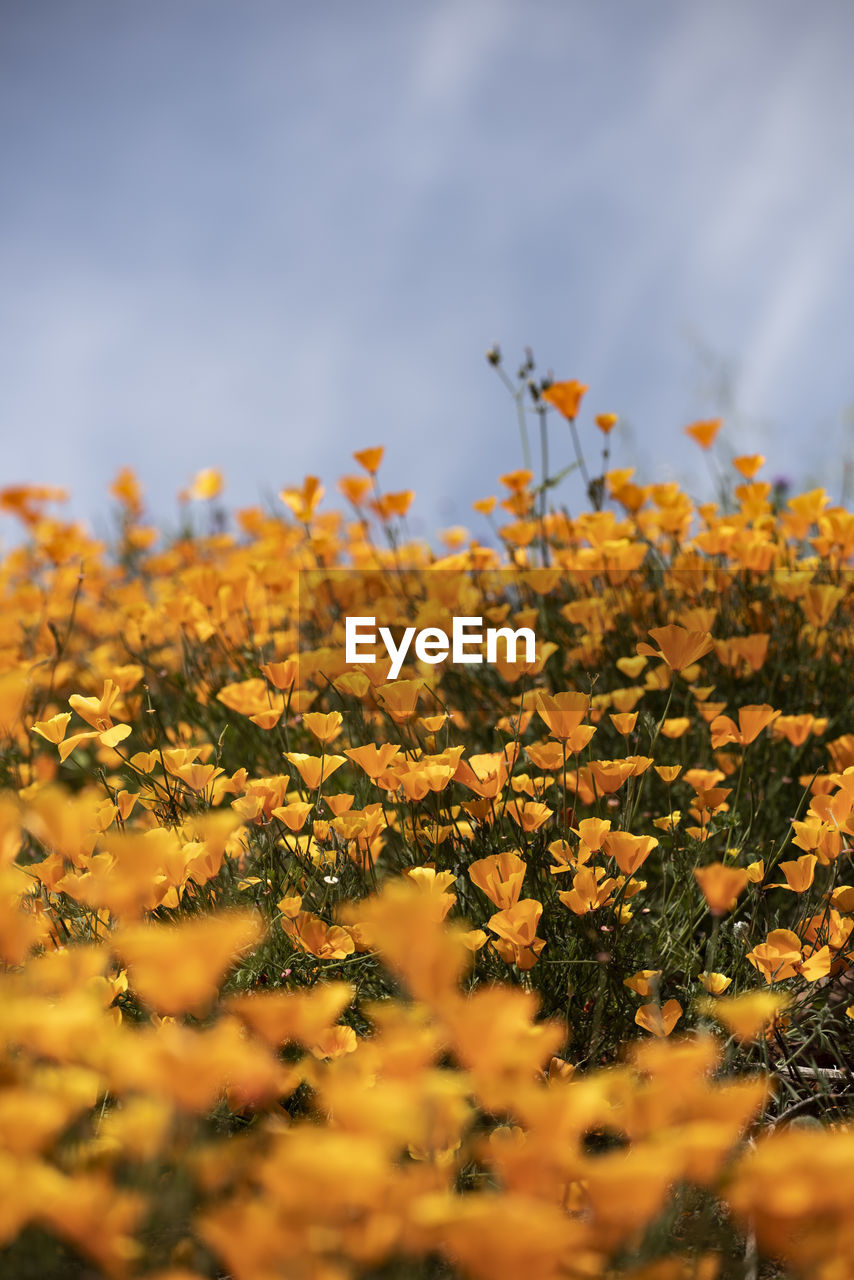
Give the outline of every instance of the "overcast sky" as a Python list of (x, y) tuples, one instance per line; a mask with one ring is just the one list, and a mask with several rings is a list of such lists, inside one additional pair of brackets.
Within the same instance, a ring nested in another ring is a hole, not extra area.
[[(529, 343), (542, 369), (590, 384), (579, 428), (594, 440), (593, 412), (619, 412), (613, 464), (636, 465), (642, 481), (678, 477), (705, 497), (710, 485), (684, 424), (719, 412), (722, 386), (732, 400), (724, 446), (768, 454), (767, 474), (839, 488), (840, 462), (852, 443), (854, 299), (854, 7), (846, 0), (584, 0), (340, 0), (0, 0), (0, 381), (1, 483), (60, 482), (74, 490), (73, 511), (103, 530), (109, 482), (123, 463), (138, 469), (154, 516), (175, 520), (175, 493), (206, 465), (226, 471), (228, 506), (248, 505), (313, 471), (332, 487), (357, 447), (387, 445), (386, 486), (416, 488), (416, 530), (461, 522), (484, 534), (470, 501), (496, 490), (498, 472), (522, 465), (514, 408), (483, 354), (498, 339), (512, 373)], [(550, 426), (555, 466), (571, 459), (564, 423)]]

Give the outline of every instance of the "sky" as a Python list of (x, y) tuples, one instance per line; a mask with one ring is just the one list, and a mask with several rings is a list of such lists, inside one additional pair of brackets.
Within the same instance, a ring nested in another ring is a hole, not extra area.
[[(0, 0), (0, 394), (1, 484), (60, 483), (73, 492), (68, 510), (102, 535), (110, 521), (109, 483), (124, 464), (136, 468), (154, 520), (177, 522), (177, 494), (202, 467), (223, 469), (229, 509), (267, 501), (311, 472), (322, 477), (332, 506), (337, 476), (353, 471), (352, 450), (385, 444), (384, 487), (416, 489), (411, 531), (426, 535), (453, 523), (486, 533), (470, 502), (498, 491), (498, 475), (523, 463), (514, 405), (483, 353), (497, 340), (512, 376), (530, 345), (540, 372), (589, 384), (578, 423), (592, 472), (597, 469), (596, 412), (619, 413), (610, 465), (636, 467), (640, 482), (679, 479), (698, 498), (712, 492), (706, 461), (681, 429), (696, 418), (724, 415), (719, 454), (764, 452), (768, 479), (786, 475), (798, 489), (823, 482), (838, 499), (844, 460), (854, 451), (853, 275), (854, 271), (854, 9), (847, 0), (714, 0), (359, 0), (29, 0)], [(554, 469), (572, 461), (567, 425), (555, 415), (548, 428)], [(579, 481), (570, 476), (561, 495), (578, 505)]]

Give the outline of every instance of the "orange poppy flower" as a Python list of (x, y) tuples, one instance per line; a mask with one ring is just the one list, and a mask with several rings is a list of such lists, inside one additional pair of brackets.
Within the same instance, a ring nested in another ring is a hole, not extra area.
[(636, 653), (650, 657), (662, 658), (673, 669), (679, 671), (692, 665), (711, 650), (713, 646), (712, 638), (707, 631), (691, 631), (674, 623), (668, 626), (652, 629), (648, 633), (660, 647), (656, 650), (644, 642), (636, 644)]
[(553, 810), (544, 804), (536, 802), (528, 802), (520, 804), (517, 800), (507, 805), (507, 815), (520, 826), (523, 831), (530, 833), (537, 830), (544, 825), (553, 814)]
[(746, 480), (752, 480), (764, 464), (766, 460), (764, 456), (760, 454), (743, 455), (733, 458), (733, 465)]
[(106, 679), (101, 697), (86, 697), (73, 693), (68, 700), (71, 707), (95, 730), (102, 731), (112, 728), (113, 724), (110, 713), (120, 691), (117, 685), (110, 679)]
[(801, 941), (793, 931), (786, 929), (775, 929), (768, 934), (765, 942), (757, 945), (753, 950), (747, 953), (747, 958), (753, 966), (763, 973), (767, 983), (784, 980), (795, 975), (802, 958)]
[(654, 989), (659, 985), (658, 980), (662, 975), (662, 969), (641, 970), (623, 980), (623, 984), (640, 995), (645, 997), (654, 993)]
[(699, 980), (708, 993), (715, 996), (722, 994), (732, 984), (732, 978), (718, 972), (703, 971), (699, 975)]
[(748, 881), (748, 875), (745, 869), (716, 862), (703, 867), (694, 869), (694, 875), (713, 915), (722, 916), (734, 908), (738, 897), (746, 888)]
[(597, 789), (600, 794), (612, 794), (621, 788), (624, 784), (635, 772), (635, 767), (633, 763), (627, 760), (604, 761), (594, 760), (590, 762), (589, 771), (593, 778)]
[(226, 684), (217, 695), (217, 699), (230, 709), (247, 716), (263, 713), (270, 708), (271, 698), (270, 691), (265, 681), (258, 676), (247, 680)]
[(502, 752), (477, 755), (470, 757), (468, 761), (460, 759), (455, 774), (455, 779), (483, 798), (496, 798), (505, 786), (508, 776), (508, 763), (506, 755)]
[(518, 968), (525, 970), (533, 968), (545, 945), (545, 941), (536, 937), (536, 931), (543, 909), (542, 903), (535, 899), (521, 899), (512, 906), (493, 915), (487, 922), (487, 926), (500, 940), (492, 943), (505, 962), (516, 964)]
[(545, 400), (556, 408), (568, 419), (574, 419), (577, 415), (581, 400), (588, 389), (587, 385), (583, 384), (576, 380), (571, 380), (554, 383), (543, 391), (542, 396)]
[(132, 516), (137, 517), (142, 513), (142, 491), (134, 471), (128, 467), (124, 467), (118, 473), (110, 487), (110, 493), (122, 502)]
[(469, 877), (474, 884), (483, 891), (498, 908), (502, 910), (515, 905), (519, 899), (527, 865), (515, 851), (506, 851), (480, 859), (471, 864), (468, 870)]
[(583, 845), (587, 847), (592, 853), (601, 849), (604, 840), (611, 827), (610, 820), (595, 818), (586, 818), (579, 822), (578, 827), (573, 829), (580, 839)]
[(371, 780), (375, 780), (386, 772), (392, 762), (400, 751), (400, 747), (391, 743), (385, 743), (378, 745), (370, 743), (360, 747), (345, 749), (345, 754), (362, 768)]
[(371, 476), (375, 475), (381, 464), (385, 451), (383, 446), (378, 446), (354, 452), (352, 456), (356, 462), (366, 470)]
[(346, 762), (346, 757), (335, 755), (327, 755), (323, 757), (314, 757), (304, 753), (286, 752), (285, 757), (298, 770), (308, 790), (317, 790), (326, 779)]
[(670, 999), (662, 1006), (655, 1002), (648, 1003), (640, 1007), (635, 1014), (635, 1023), (655, 1036), (661, 1038), (669, 1036), (683, 1013), (681, 1005), (674, 999)]
[(406, 515), (416, 494), (413, 490), (406, 490), (384, 494), (374, 502), (372, 506), (377, 515), (385, 522), (394, 516), (401, 517)]
[(572, 889), (559, 894), (560, 901), (576, 915), (583, 916), (610, 902), (612, 892), (618, 885), (617, 879), (606, 876), (604, 869), (582, 866), (573, 877)]
[(560, 769), (564, 761), (564, 753), (560, 744), (556, 741), (548, 741), (544, 743), (534, 744), (525, 747), (526, 753), (534, 765), (543, 770), (550, 772), (554, 772)]
[(680, 738), (690, 729), (691, 722), (688, 717), (674, 717), (666, 719), (662, 722), (660, 731), (663, 737), (673, 740)]
[(337, 925), (328, 925), (318, 917), (309, 912), (300, 911), (294, 918), (283, 917), (281, 921), (281, 927), (295, 945), (321, 959), (342, 959), (354, 953), (355, 945), (349, 931)]
[(611, 831), (605, 834), (603, 842), (605, 852), (614, 858), (623, 873), (632, 876), (646, 860), (654, 848), (658, 846), (658, 840), (651, 836), (638, 836), (622, 831)]
[(313, 807), (312, 803), (301, 801), (294, 801), (284, 806), (278, 806), (271, 811), (271, 815), (281, 821), (290, 831), (295, 833), (302, 830)]
[(738, 1041), (747, 1042), (756, 1038), (791, 1002), (785, 994), (755, 990), (739, 996), (713, 1000), (698, 1000), (696, 1007), (702, 1012), (722, 1023)]
[(34, 723), (31, 730), (38, 734), (50, 743), (57, 745), (63, 741), (69, 723), (71, 719), (71, 713), (57, 713), (48, 720)]
[(168, 771), (185, 783), (191, 790), (202, 791), (216, 778), (224, 773), (222, 769), (211, 764), (197, 763), (183, 764)]
[(733, 637), (723, 640), (715, 640), (714, 645), (717, 657), (722, 664), (740, 675), (761, 670), (767, 657), (770, 635), (765, 633), (754, 633), (743, 637)]
[(296, 518), (302, 523), (308, 523), (312, 518), (318, 505), (324, 496), (325, 490), (318, 477), (314, 476), (306, 476), (301, 489), (291, 488), (286, 488), (280, 491), (279, 497), (291, 510)]
[(233, 911), (221, 915), (185, 919), (176, 924), (142, 924), (128, 926), (113, 933), (111, 944), (128, 965), (130, 985), (147, 1004), (162, 1014), (203, 1013), (216, 997), (218, 985), (241, 953), (259, 943), (265, 933), (261, 917), (251, 911)]
[(101, 732), (93, 731), (86, 731), (65, 739), (58, 744), (59, 759), (64, 762), (69, 755), (83, 742), (97, 739), (105, 747), (112, 748), (131, 734), (131, 729), (129, 725), (119, 724)]
[(514, 493), (518, 493), (522, 492), (526, 489), (533, 477), (533, 473), (529, 470), (524, 469), (520, 469), (500, 476), (500, 482)]
[(420, 679), (392, 681), (381, 686), (377, 691), (377, 698), (383, 710), (387, 712), (398, 725), (404, 723), (415, 715), (418, 699), (424, 682)]
[(223, 475), (218, 469), (208, 468), (198, 472), (187, 491), (188, 498), (192, 500), (210, 500), (222, 493), (223, 485)]
[(780, 715), (780, 711), (772, 708), (769, 704), (742, 706), (738, 712), (738, 727), (730, 717), (723, 715), (715, 717), (711, 722), (710, 727), (712, 748), (716, 749), (731, 742), (747, 745), (753, 742), (763, 730)]
[(697, 421), (685, 427), (684, 432), (704, 449), (709, 449), (713, 443), (722, 425), (722, 419), (717, 419)]
[(365, 476), (342, 476), (338, 482), (338, 489), (350, 503), (357, 508), (362, 505), (371, 489), (371, 480)]
[(278, 691), (285, 691), (292, 688), (298, 673), (298, 662), (292, 658), (285, 661), (267, 663), (261, 666), (260, 670)]
[(805, 892), (813, 885), (815, 869), (818, 860), (816, 855), (807, 853), (795, 860), (782, 862), (778, 865), (784, 876), (786, 881), (772, 884), (768, 887), (778, 887), (785, 888), (797, 894)]
[(606, 435), (611, 432), (619, 420), (617, 415), (612, 413), (596, 414), (594, 421), (601, 432)]
[(341, 712), (336, 711), (326, 713), (316, 712), (310, 712), (303, 714), (302, 721), (304, 725), (321, 743), (325, 744), (332, 741), (340, 735), (343, 719)]
[(806, 616), (811, 625), (818, 628), (826, 626), (832, 617), (839, 603), (846, 596), (845, 588), (826, 584), (813, 584), (808, 587), (801, 601), (801, 605)]

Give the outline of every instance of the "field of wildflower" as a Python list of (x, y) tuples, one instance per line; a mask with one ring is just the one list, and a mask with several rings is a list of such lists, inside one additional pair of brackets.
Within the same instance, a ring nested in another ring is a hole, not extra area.
[[(147, 524), (137, 478), (123, 470), (112, 485), (117, 534), (109, 546), (54, 514), (55, 491), (34, 486), (2, 490), (0, 507), (21, 521), (21, 539), (0, 562), (0, 1275), (13, 1280), (71, 1277), (267, 1280), (502, 1280), (850, 1278), (854, 1254), (852, 1093), (854, 1054), (854, 696), (852, 679), (854, 517), (820, 489), (787, 498), (761, 478), (763, 458), (716, 456), (717, 419), (686, 428), (721, 469), (720, 500), (697, 505), (674, 483), (644, 485), (608, 464), (613, 414), (588, 415), (580, 383), (513, 382), (527, 463), (474, 503), (480, 534), (447, 529), (441, 552), (406, 534), (413, 493), (385, 491), (380, 447), (358, 451), (334, 498), (315, 476), (282, 490), (278, 509), (238, 511), (233, 533), (216, 515), (221, 476), (202, 471), (186, 496), (187, 526), (169, 539)], [(426, 662), (411, 649), (395, 680), (388, 660), (347, 662), (346, 617), (371, 615), (398, 637), (407, 627), (451, 629), (455, 616), (536, 634), (534, 655), (500, 646), (494, 663)], [(570, 512), (547, 462), (548, 431), (571, 439), (587, 502)], [(601, 445), (599, 474), (580, 449), (581, 429)], [(533, 413), (542, 453), (531, 463), (525, 422)]]

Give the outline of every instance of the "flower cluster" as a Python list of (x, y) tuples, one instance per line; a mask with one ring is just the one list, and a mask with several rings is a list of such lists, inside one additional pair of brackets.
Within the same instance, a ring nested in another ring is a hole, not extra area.
[[(329, 506), (319, 477), (282, 490), (280, 510), (240, 510), (235, 531), (203, 513), (223, 487), (217, 472), (203, 471), (182, 497), (203, 512), (169, 543), (143, 521), (144, 499), (130, 471), (115, 480), (119, 530), (111, 547), (48, 512), (58, 493), (39, 487), (2, 490), (0, 507), (19, 516), (25, 536), (0, 562), (0, 1271), (60, 1277), (85, 1266), (109, 1277), (344, 1280), (348, 1277), (706, 1278), (768, 1270), (832, 1280), (847, 1276), (854, 1235), (846, 1190), (854, 1171), (854, 1134), (847, 1119), (854, 1043), (854, 694), (852, 690), (854, 517), (817, 490), (777, 504), (754, 456), (734, 460), (741, 479), (726, 502), (695, 505), (676, 484), (639, 485), (630, 471), (602, 470), (591, 512), (550, 509), (528, 469), (501, 477), (501, 492), (474, 503), (485, 534), (446, 530), (442, 553), (406, 535), (412, 493), (382, 490), (382, 449), (367, 448), (338, 486), (349, 510)], [(393, 679), (389, 660), (347, 661), (346, 619), (374, 617), (394, 636), (481, 616), (500, 636), (493, 663), (430, 663), (408, 648)], [(556, 382), (541, 397), (574, 426), (586, 387)], [(533, 631), (536, 652), (503, 650), (500, 629)], [(718, 422), (688, 429), (702, 448), (712, 447)], [(617, 418), (596, 417), (606, 442)]]

